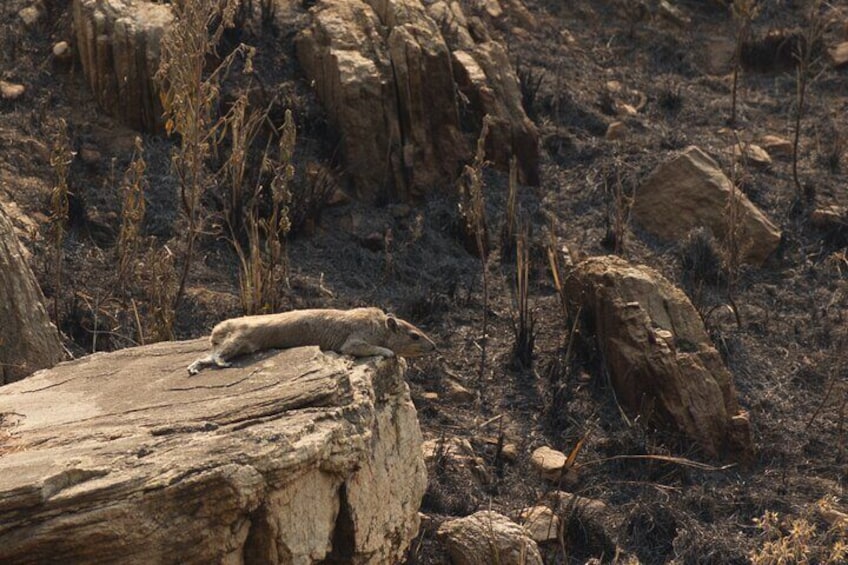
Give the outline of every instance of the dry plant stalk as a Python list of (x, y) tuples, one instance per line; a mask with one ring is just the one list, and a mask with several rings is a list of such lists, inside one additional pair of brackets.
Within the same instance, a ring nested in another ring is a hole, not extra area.
[(729, 121), (730, 125), (735, 125), (737, 118), (737, 104), (738, 78), (741, 65), (742, 49), (744, 41), (748, 38), (753, 21), (759, 13), (761, 7), (758, 4), (758, 0), (734, 0), (732, 7), (732, 14), (737, 23), (737, 30), (734, 57), (732, 87), (731, 115)]
[(269, 156), (270, 141), (263, 156), (263, 168), (271, 172), (272, 176), (270, 185), (271, 201), (271, 215), (264, 219), (259, 217), (259, 200), (261, 186), (257, 185), (245, 218), (248, 244), (245, 251), (237, 237), (233, 232), (233, 243), (240, 263), (240, 294), (243, 308), (246, 314), (275, 311), (281, 305), (283, 288), (287, 285), (288, 268), (286, 254), (285, 239), (291, 228), (289, 217), (289, 208), (292, 198), (290, 185), (295, 173), (292, 162), (296, 140), (296, 129), (291, 111), (287, 109), (284, 122), (280, 130), (276, 157)]
[(235, 0), (177, 0), (172, 3), (174, 21), (160, 43), (161, 57), (156, 77), (161, 86), (161, 98), (165, 112), (167, 134), (178, 133), (181, 139), (180, 147), (172, 155), (172, 165), (179, 182), (181, 203), (187, 226), (183, 232), (185, 238), (179, 282), (172, 309), (177, 310), (183, 297), (197, 239), (203, 222), (201, 204), (201, 198), (210, 180), (205, 164), (211, 153), (211, 148), (218, 126), (214, 119), (214, 109), (218, 99), (220, 77), (230, 67), (236, 51), (223, 61), (208, 78), (204, 78), (207, 57), (213, 55), (225, 28), (233, 26), (239, 3)]
[(607, 203), (608, 208), (607, 213), (608, 232), (605, 239), (611, 242), (613, 251), (617, 255), (623, 255), (627, 234), (627, 228), (629, 221), (629, 214), (632, 204), (632, 199), (625, 196), (621, 172), (622, 163), (617, 156), (614, 161), (615, 171), (615, 179), (611, 191), (607, 180), (605, 178), (605, 192), (608, 196)]
[(501, 234), (501, 260), (508, 258), (515, 252), (518, 208), (518, 171), (517, 158), (514, 154), (510, 160), (506, 213)]
[(795, 56), (797, 64), (796, 69), (796, 101), (794, 127), (792, 159), (792, 174), (796, 192), (796, 203), (801, 206), (806, 195), (798, 175), (798, 157), (801, 131), (801, 123), (805, 110), (806, 100), (810, 84), (813, 80), (813, 68), (816, 63), (815, 56), (816, 46), (821, 40), (825, 30), (825, 22), (821, 12), (821, 0), (809, 0), (807, 9), (806, 25), (803, 30), (801, 40), (797, 44)]
[(536, 335), (535, 330), (535, 321), (530, 307), (529, 296), (529, 277), (531, 265), (529, 251), (529, 237), (526, 225), (523, 225), (518, 233), (516, 241), (516, 284), (517, 324), (514, 328), (515, 336), (515, 341), (513, 353), (513, 361), (517, 366), (527, 369), (532, 366), (533, 353)]
[(56, 327), (60, 326), (59, 313), (59, 298), (62, 288), (63, 245), (69, 216), (69, 191), (68, 179), (70, 168), (74, 155), (70, 143), (67, 124), (63, 118), (58, 121), (58, 130), (54, 136), (50, 159), (50, 164), (55, 174), (56, 179), (51, 191), (50, 244), (52, 248), (54, 285), (53, 316)]
[[(738, 330), (742, 330), (742, 321), (738, 306), (735, 300), (737, 286), (739, 281), (741, 264), (745, 249), (750, 243), (742, 241), (741, 225), (742, 207), (743, 207), (737, 184), (747, 169), (747, 147), (736, 135), (735, 144), (731, 150), (730, 191), (728, 198), (725, 217), (727, 221), (725, 237), (723, 241), (725, 269), (727, 273), (727, 297), (733, 311)], [(739, 160), (741, 160), (742, 172), (739, 172)], [(740, 152), (738, 160), (735, 151)]]
[(492, 119), (488, 114), (483, 119), (481, 131), (477, 141), (475, 154), (472, 164), (464, 167), (463, 177), (460, 181), (460, 198), (459, 211), (466, 224), (466, 230), (473, 235), (477, 251), (481, 261), (483, 294), (483, 313), (480, 368), (478, 378), (482, 381), (485, 371), (487, 357), (486, 342), (487, 342), (489, 290), (488, 279), (488, 244), (487, 225), (485, 211), (483, 170), (486, 163), (485, 156), (486, 152), (485, 145)]
[(143, 154), (143, 145), (141, 137), (136, 137), (134, 154), (131, 162), (124, 174), (121, 189), (122, 197), (121, 226), (117, 242), (118, 258), (118, 267), (117, 280), (120, 288), (126, 288), (133, 268), (134, 263), (142, 244), (142, 229), (145, 213), (145, 192), (147, 185), (145, 174), (146, 164)]

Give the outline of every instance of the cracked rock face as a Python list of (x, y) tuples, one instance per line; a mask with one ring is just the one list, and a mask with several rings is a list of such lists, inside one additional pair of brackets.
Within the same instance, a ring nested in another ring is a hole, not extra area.
[(434, 187), (452, 183), (471, 153), (471, 144), (461, 133), (458, 92), (462, 93), (479, 131), (484, 114), (493, 120), (487, 144), (487, 157), (506, 170), (512, 155), (516, 155), (520, 183), (539, 184), (538, 131), (523, 109), (519, 82), (503, 46), (485, 36), (473, 39), (459, 3), (448, 6), (442, 2), (425, 7), (419, 0), (325, 0), (311, 9), (312, 24), (298, 34), (296, 45), (299, 60), (327, 112), (342, 134), (346, 165), (362, 197), (373, 200), (381, 190), (400, 198), (423, 196)]
[(590, 317), (618, 403), (630, 414), (676, 430), (695, 442), (710, 456), (748, 461), (754, 456), (748, 415), (740, 409), (732, 376), (712, 343), (696, 310), (686, 295), (657, 272), (645, 266), (632, 264), (616, 256), (591, 257), (577, 264), (567, 283), (568, 292)]
[(37, 374), (0, 390), (0, 562), (171, 562), (222, 563), (226, 562), (311, 563), (327, 558), (356, 563), (397, 562), (419, 528), (418, 508), (427, 484), (417, 417), (398, 361), (354, 361), (310, 347), (263, 353), (236, 360), (234, 367), (187, 377), (186, 365), (207, 350), (207, 340), (161, 344), (90, 356)]
[(11, 222), (4, 209), (0, 205), (0, 322), (0, 385), (22, 379), (36, 370), (52, 366), (62, 359), (63, 351), (58, 331), (49, 318), (44, 306), (44, 296), (26, 259)]

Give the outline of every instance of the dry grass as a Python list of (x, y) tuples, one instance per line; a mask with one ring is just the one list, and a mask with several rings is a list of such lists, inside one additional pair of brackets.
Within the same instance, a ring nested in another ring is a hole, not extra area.
[[(233, 25), (239, 3), (234, 0), (223, 2), (212, 0), (183, 1), (173, 2), (174, 22), (162, 40), (160, 64), (156, 77), (161, 87), (161, 98), (165, 112), (167, 134), (179, 134), (181, 143), (172, 156), (173, 171), (178, 180), (185, 227), (181, 232), (184, 240), (181, 250), (179, 281), (172, 309), (177, 310), (184, 295), (197, 239), (204, 223), (202, 198), (212, 179), (206, 167), (220, 126), (215, 117), (215, 109), (220, 93), (220, 80), (229, 68), (237, 52), (230, 55), (210, 74), (206, 73), (207, 58), (213, 56), (225, 29)], [(172, 314), (164, 319), (175, 319)]]
[(144, 150), (141, 138), (137, 137), (135, 141), (135, 151), (131, 162), (124, 175), (121, 185), (122, 198), (121, 225), (117, 243), (118, 261), (117, 281), (120, 288), (126, 288), (136, 260), (142, 244), (142, 231), (145, 212), (145, 192), (147, 185), (145, 175), (146, 163), (144, 159)]
[(50, 196), (50, 205), (51, 213), (49, 225), (54, 290), (53, 303), (53, 320), (58, 328), (60, 323), (59, 308), (59, 300), (63, 292), (63, 284), (62, 277), (64, 254), (63, 247), (69, 215), (69, 196), (70, 192), (68, 180), (71, 165), (74, 157), (67, 125), (64, 119), (60, 119), (53, 137), (50, 158), (50, 165), (54, 171), (55, 179)]
[(485, 155), (485, 145), (492, 119), (488, 115), (483, 118), (483, 123), (476, 147), (475, 155), (471, 165), (466, 165), (462, 176), (459, 182), (460, 192), (460, 199), (459, 210), (463, 221), (466, 234), (470, 236), (476, 246), (476, 251), (481, 261), (483, 293), (482, 334), (480, 345), (481, 357), (478, 379), (482, 380), (486, 370), (489, 296), (488, 260), (489, 250), (488, 232), (485, 208), (483, 170), (486, 164)]
[(823, 499), (806, 507), (800, 515), (782, 515), (772, 511), (766, 511), (755, 523), (760, 532), (761, 544), (749, 554), (752, 565), (773, 565), (806, 564), (835, 565), (845, 563), (848, 558), (848, 515), (836, 509), (834, 501), (827, 499)]

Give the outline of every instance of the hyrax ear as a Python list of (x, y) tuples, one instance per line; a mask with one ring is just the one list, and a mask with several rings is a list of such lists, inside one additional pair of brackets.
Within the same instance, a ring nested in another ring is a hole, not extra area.
[(386, 326), (393, 332), (397, 332), (398, 330), (398, 324), (397, 320), (394, 316), (390, 315), (388, 315), (386, 321)]

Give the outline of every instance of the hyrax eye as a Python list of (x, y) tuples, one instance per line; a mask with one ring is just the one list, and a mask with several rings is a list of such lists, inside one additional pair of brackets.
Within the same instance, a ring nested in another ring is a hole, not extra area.
[(419, 340), (421, 336), (419, 334), (415, 333), (411, 333), (410, 336), (410, 338), (414, 341), (415, 341)]

